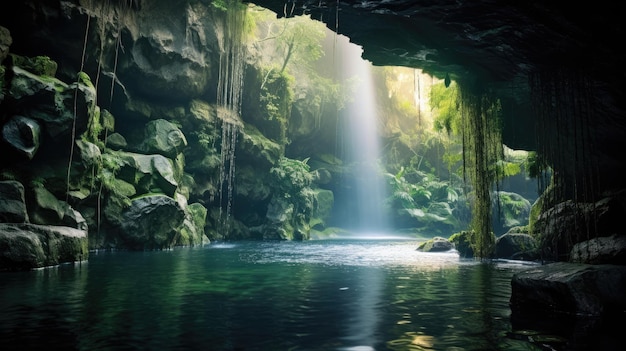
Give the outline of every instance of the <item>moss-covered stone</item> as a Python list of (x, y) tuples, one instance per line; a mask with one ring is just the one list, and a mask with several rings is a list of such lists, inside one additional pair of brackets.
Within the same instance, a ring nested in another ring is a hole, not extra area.
[(36, 75), (53, 77), (56, 76), (56, 72), (59, 65), (48, 56), (40, 56), (28, 57), (12, 54), (11, 55), (12, 64), (16, 66), (20, 67)]
[(451, 235), (448, 240), (454, 244), (456, 249), (461, 257), (470, 258), (474, 257), (474, 251), (471, 244), (473, 232), (469, 231), (461, 231)]
[(187, 139), (181, 130), (174, 124), (164, 119), (157, 119), (147, 123), (144, 130), (144, 139), (140, 146), (141, 152), (148, 154), (160, 154), (166, 157), (173, 159), (188, 145)]
[(25, 224), (0, 224), (0, 270), (22, 270), (55, 265), (62, 263), (87, 260), (89, 255), (87, 235), (87, 231), (63, 226), (48, 226), (23, 223)]
[(174, 245), (174, 239), (176, 232), (183, 222), (185, 217), (185, 212), (180, 207), (176, 200), (168, 196), (162, 195), (147, 195), (133, 199), (131, 205), (122, 212), (122, 221), (120, 227), (120, 235), (122, 240), (129, 249), (160, 249), (169, 248)]

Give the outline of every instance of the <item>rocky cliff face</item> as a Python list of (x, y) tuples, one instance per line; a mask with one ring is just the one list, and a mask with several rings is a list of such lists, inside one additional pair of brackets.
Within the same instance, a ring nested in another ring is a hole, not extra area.
[[(274, 191), (270, 171), (284, 154), (286, 126), (283, 121), (290, 110), (290, 94), (280, 76), (263, 76), (256, 67), (243, 63), (246, 83), (258, 87), (262, 78), (272, 90), (280, 118), (270, 120), (261, 117), (268, 112), (259, 105), (259, 94), (244, 107), (258, 112), (245, 118), (216, 104), (220, 54), (224, 49), (225, 12), (212, 6), (209, 2), (174, 3), (166, 1), (135, 2), (101, 1), (26, 1), (0, 15), (0, 75), (1, 79), (0, 118), (2, 129), (2, 186), (12, 188), (13, 184), (22, 190), (23, 197), (8, 196), (0, 205), (0, 219), (26, 240), (30, 234), (21, 228), (32, 223), (52, 228), (67, 227), (81, 228), (86, 243), (88, 231), (89, 248), (160, 249), (180, 245), (197, 245), (227, 236), (232, 239), (262, 236), (266, 225), (273, 229), (278, 239), (308, 238), (308, 222), (288, 201), (280, 204), (283, 211), (267, 218), (265, 211)], [(223, 188), (225, 156), (218, 149), (224, 137), (224, 125), (235, 130), (232, 142), (237, 144), (237, 159), (242, 160), (237, 170), (237, 190), (230, 199)], [(16, 267), (37, 266), (57, 260), (19, 261), (28, 255), (13, 240), (2, 252), (14, 258)], [(243, 218), (227, 217), (225, 202), (244, 210)], [(295, 223), (295, 215), (306, 220)]]

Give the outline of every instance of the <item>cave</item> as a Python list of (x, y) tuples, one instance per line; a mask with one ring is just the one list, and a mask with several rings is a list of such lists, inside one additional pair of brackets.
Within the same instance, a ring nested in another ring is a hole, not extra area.
[[(619, 19), (620, 5), (604, 3), (592, 7), (576, 4), (527, 2), (523, 3), (470, 1), (342, 1), (334, 2), (302, 1), (256, 1), (258, 5), (273, 9), (280, 17), (306, 14), (325, 23), (331, 29), (349, 37), (351, 41), (363, 47), (363, 57), (377, 65), (417, 67), (441, 79), (447, 76), (472, 90), (493, 92), (502, 100), (504, 115), (502, 136), (505, 144), (513, 149), (536, 150), (546, 149), (546, 156), (567, 182), (578, 182), (577, 191), (582, 199), (582, 179), (593, 167), (600, 171), (592, 179), (594, 196), (623, 187), (620, 174), (624, 171), (621, 154), (624, 129), (624, 94), (621, 83), (624, 78), (618, 67), (623, 55), (615, 41), (625, 31)], [(555, 135), (560, 135), (559, 141), (554, 141)]]
[[(225, 242), (214, 247), (229, 249), (249, 240), (267, 242), (274, 255), (295, 242), (314, 249), (302, 255), (317, 264), (315, 240), (306, 240), (334, 224), (329, 204), (342, 193), (335, 176), (343, 171), (341, 161), (330, 153), (335, 143), (330, 132), (337, 124), (332, 118), (323, 123), (312, 119), (307, 92), (290, 90), (293, 79), (279, 68), (259, 65), (267, 51), (255, 47), (254, 55), (236, 59), (244, 33), (220, 28), (226, 22), (243, 29), (246, 11), (224, 11), (234, 1), (94, 0), (26, 0), (0, 12), (0, 121), (2, 128), (0, 179), (0, 270), (25, 270), (83, 261), (104, 251), (155, 251)], [(362, 58), (377, 67), (400, 67), (418, 70), (442, 82), (457, 84), (463, 95), (459, 104), (497, 103), (501, 119), (497, 128), (502, 146), (537, 153), (540, 164), (549, 169), (531, 222), (524, 228), (540, 242), (537, 250), (518, 252), (505, 258), (537, 266), (533, 274), (505, 266), (506, 275), (514, 272), (511, 305), (517, 312), (538, 308), (538, 315), (518, 317), (516, 332), (496, 335), (497, 342), (518, 342), (564, 350), (597, 346), (592, 339), (607, 335), (612, 346), (618, 333), (603, 330), (596, 317), (623, 317), (626, 282), (626, 244), (621, 226), (626, 210), (625, 164), (626, 100), (622, 86), (625, 74), (620, 65), (626, 58), (617, 41), (624, 35), (621, 4), (607, 1), (595, 4), (530, 1), (379, 1), (260, 0), (244, 2), (247, 9), (270, 9), (279, 20), (309, 17), (362, 50)], [(522, 330), (539, 328), (542, 307), (555, 310), (545, 329), (551, 329), (566, 317), (565, 340), (536, 341)], [(475, 259), (494, 259), (489, 222), (477, 222), (483, 237), (473, 246)], [(489, 192), (494, 180), (477, 171), (472, 187), (483, 190), (479, 201), (492, 207)], [(426, 347), (445, 339), (445, 331), (435, 337), (409, 332), (413, 344)], [(338, 267), (351, 266), (354, 252), (333, 251)], [(243, 250), (237, 258), (265, 264), (265, 250), (253, 253)], [(218, 290), (210, 291), (243, 316), (243, 299), (233, 303)], [(277, 273), (295, 291), (308, 292), (306, 284)], [(288, 334), (293, 330), (267, 316), (262, 320)], [(228, 84), (245, 86), (240, 92), (225, 91), (222, 79), (229, 76)], [(363, 289), (362, 299), (380, 299), (380, 291)], [(58, 338), (73, 347), (69, 330), (59, 330)], [(381, 276), (364, 274), (362, 281), (378, 286)], [(337, 217), (350, 217), (351, 202), (347, 200)], [(487, 305), (488, 288), (478, 292), (481, 309)], [(447, 238), (426, 244), (449, 250)], [(203, 302), (203, 307), (217, 314), (222, 305)], [(497, 289), (510, 289), (506, 279), (498, 275)], [(358, 283), (332, 289), (351, 294)], [(341, 320), (344, 311), (321, 310)], [(489, 121), (490, 114), (480, 108), (474, 114)], [(246, 349), (221, 340), (223, 349)], [(328, 326), (329, 343), (341, 344)], [(495, 297), (504, 316), (509, 323), (501, 296)], [(333, 110), (317, 106), (321, 115), (333, 115)], [(138, 272), (144, 284), (150, 284), (147, 272)], [(250, 326), (227, 320), (243, 330)], [(480, 145), (484, 139), (475, 138), (471, 145)], [(458, 251), (467, 242), (455, 241)], [(290, 339), (279, 347), (295, 346)], [(262, 271), (250, 269), (272, 282)], [(432, 266), (418, 267), (431, 274)], [(390, 175), (400, 178), (403, 168)], [(487, 170), (492, 159), (482, 160)], [(308, 277), (308, 270), (293, 273)], [(24, 341), (19, 333), (11, 341)], [(256, 297), (254, 286), (246, 293)], [(411, 321), (400, 320), (398, 329)], [(243, 280), (255, 281), (247, 272)], [(465, 279), (454, 273), (452, 281)], [(368, 337), (358, 342), (376, 343)], [(422, 294), (413, 286), (413, 297)], [(251, 338), (265, 339), (259, 332)], [(170, 281), (159, 277), (162, 286)]]

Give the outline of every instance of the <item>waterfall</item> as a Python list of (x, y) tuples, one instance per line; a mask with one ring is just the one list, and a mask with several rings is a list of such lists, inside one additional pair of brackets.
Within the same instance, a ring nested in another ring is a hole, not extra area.
[(241, 104), (242, 106), (241, 95), (243, 85), (245, 55), (244, 36), (246, 13), (246, 7), (238, 0), (226, 0), (225, 18), (221, 30), (217, 30), (220, 49), (219, 72), (217, 90), (217, 112), (218, 119), (221, 123), (221, 137), (219, 185), (218, 191), (219, 195), (220, 219), (219, 227), (224, 237), (228, 237), (230, 230), (230, 219), (233, 202), (233, 191), (235, 172), (235, 155), (236, 141), (240, 126)]
[[(348, 216), (351, 218), (347, 224), (351, 229), (363, 235), (369, 236), (383, 234), (388, 228), (388, 224), (384, 209), (384, 204), (386, 197), (386, 187), (379, 164), (380, 154), (380, 138), (378, 130), (379, 119), (377, 110), (376, 91), (373, 82), (371, 63), (362, 59), (360, 53), (356, 54), (353, 49), (344, 54), (343, 67), (344, 74), (352, 74), (359, 79), (354, 96), (354, 101), (348, 105), (342, 114), (344, 121), (345, 145), (344, 158), (352, 167), (354, 182), (350, 182), (348, 186), (350, 199)], [(355, 48), (362, 49), (351, 44)]]

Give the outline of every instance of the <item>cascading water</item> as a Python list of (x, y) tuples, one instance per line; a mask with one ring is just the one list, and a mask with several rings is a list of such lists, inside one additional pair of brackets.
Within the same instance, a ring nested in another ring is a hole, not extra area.
[(218, 118), (221, 122), (221, 155), (219, 188), (220, 221), (219, 226), (224, 237), (228, 237), (230, 230), (229, 225), (233, 199), (233, 189), (235, 173), (235, 152), (237, 136), (239, 131), (241, 110), (245, 55), (244, 36), (246, 13), (246, 7), (238, 0), (227, 0), (224, 20), (221, 29), (217, 31), (220, 50), (219, 72), (217, 91)]
[(344, 126), (343, 130), (345, 138), (344, 160), (352, 166), (353, 181), (348, 184), (349, 205), (350, 209), (348, 213), (349, 218), (348, 227), (361, 235), (370, 236), (376, 236), (388, 231), (388, 223), (384, 208), (384, 203), (386, 196), (386, 186), (379, 167), (380, 149), (380, 139), (378, 131), (378, 117), (375, 87), (373, 83), (371, 62), (361, 59), (361, 48), (351, 44), (352, 48), (347, 50), (343, 56), (342, 72), (347, 75), (356, 76), (359, 82), (356, 87), (353, 101), (342, 112), (341, 116), (344, 120)]

